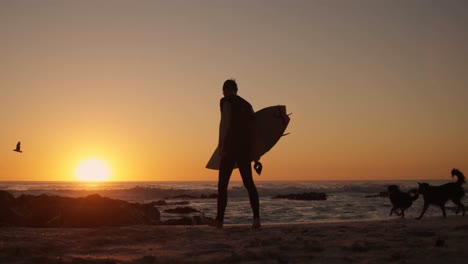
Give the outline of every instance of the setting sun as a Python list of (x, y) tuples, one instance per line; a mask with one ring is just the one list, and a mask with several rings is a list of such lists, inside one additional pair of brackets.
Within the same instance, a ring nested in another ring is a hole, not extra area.
[(104, 162), (100, 160), (96, 159), (88, 159), (80, 162), (75, 170), (75, 175), (77, 180), (82, 181), (105, 181), (109, 179), (111, 174), (108, 165)]

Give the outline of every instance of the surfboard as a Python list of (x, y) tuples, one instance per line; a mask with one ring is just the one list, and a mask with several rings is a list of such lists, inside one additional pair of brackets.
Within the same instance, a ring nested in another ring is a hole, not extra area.
[[(286, 106), (282, 105), (275, 106), (271, 106), (257, 111), (254, 115), (255, 117), (252, 124), (253, 143), (251, 155), (253, 162), (255, 157), (261, 157), (271, 149), (279, 140), (284, 135), (284, 132), (289, 123), (290, 119), (286, 111)], [(206, 166), (207, 169), (219, 170), (220, 162), (219, 150), (216, 148)]]

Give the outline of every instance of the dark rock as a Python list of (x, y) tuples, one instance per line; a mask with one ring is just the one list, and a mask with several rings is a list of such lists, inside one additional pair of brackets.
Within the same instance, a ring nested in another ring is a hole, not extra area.
[(325, 200), (327, 199), (327, 195), (324, 193), (320, 193), (311, 192), (307, 193), (293, 194), (281, 195), (277, 195), (272, 198), (276, 199), (281, 198), (281, 199), (300, 200)]
[(159, 201), (155, 201), (148, 203), (151, 204), (153, 206), (161, 206), (178, 205), (187, 205), (190, 203), (187, 201), (183, 201), (179, 202), (169, 203), (164, 200), (157, 200)]
[(169, 199), (196, 199), (197, 197), (191, 195), (187, 195), (183, 194), (183, 195), (174, 196)]
[(166, 206), (169, 204), (164, 200), (157, 200), (159, 201), (155, 201), (148, 203), (154, 206)]
[(187, 205), (191, 203), (187, 201), (182, 201), (180, 202), (175, 202), (171, 204), (172, 206), (172, 204), (175, 205)]
[(184, 194), (171, 197), (165, 199), (213, 199), (217, 198), (218, 195), (215, 193), (207, 195), (203, 194), (202, 194), (198, 197), (191, 195)]
[(43, 195), (22, 195), (12, 201), (10, 196), (4, 192), (0, 192), (0, 221), (14, 226), (35, 227), (87, 227), (110, 226), (143, 225), (155, 224), (160, 221), (160, 211), (151, 204), (130, 203), (125, 201), (107, 198), (96, 194), (90, 195), (86, 197), (77, 198)]
[(215, 199), (219, 196), (215, 193), (207, 195), (203, 194), (201, 195), (200, 198), (205, 199)]
[(190, 207), (176, 207), (178, 208), (164, 210), (164, 212), (169, 213), (183, 214), (196, 213), (201, 213), (198, 210)]
[(385, 191), (381, 191), (383, 192), (379, 192), (378, 194), (372, 195), (366, 195), (365, 198), (372, 198), (381, 197), (385, 197), (383, 198), (389, 197), (389, 192)]

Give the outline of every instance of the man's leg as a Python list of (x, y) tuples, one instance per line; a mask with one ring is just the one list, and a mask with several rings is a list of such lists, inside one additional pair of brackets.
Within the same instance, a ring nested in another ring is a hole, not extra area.
[(217, 209), (217, 213), (216, 220), (222, 225), (227, 204), (227, 190), (230, 178), (234, 167), (235, 161), (230, 158), (222, 158), (221, 161), (219, 173), (218, 188)]
[(238, 161), (239, 168), (243, 182), (243, 183), (247, 190), (249, 195), (249, 198), (253, 214), (254, 221), (253, 226), (257, 228), (260, 227), (259, 212), (259, 199), (258, 192), (253, 180), (252, 173), (251, 162), (246, 160), (242, 161)]

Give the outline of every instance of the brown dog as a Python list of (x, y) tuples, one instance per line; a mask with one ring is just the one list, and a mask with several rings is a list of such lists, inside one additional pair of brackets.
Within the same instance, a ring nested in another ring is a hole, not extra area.
[(419, 183), (419, 193), (423, 195), (424, 201), (423, 211), (422, 211), (420, 216), (415, 219), (421, 219), (424, 214), (428, 208), (430, 204), (438, 206), (441, 208), (444, 218), (446, 217), (445, 205), (449, 199), (458, 206), (456, 213), (457, 215), (461, 207), (463, 211), (463, 217), (465, 214), (465, 207), (460, 201), (465, 194), (462, 184), (465, 183), (465, 177), (462, 172), (457, 169), (454, 169), (451, 171), (452, 177), (457, 176), (457, 182), (447, 183), (440, 186), (432, 186), (427, 183)]

